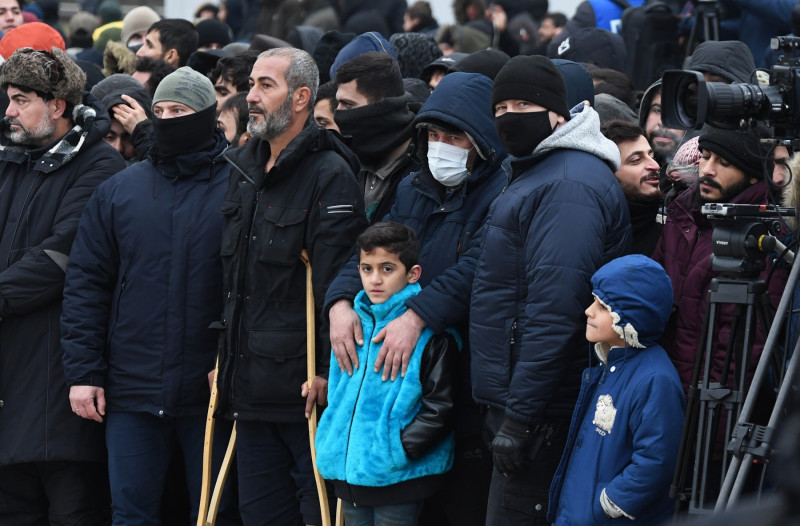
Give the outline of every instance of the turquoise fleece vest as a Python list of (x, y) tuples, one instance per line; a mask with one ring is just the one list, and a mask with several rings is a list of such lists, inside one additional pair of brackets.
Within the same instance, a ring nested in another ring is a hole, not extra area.
[(380, 372), (374, 373), (372, 367), (383, 343), (374, 343), (370, 340), (388, 323), (406, 311), (405, 301), (419, 292), (419, 284), (411, 284), (381, 304), (373, 306), (363, 290), (354, 299), (354, 307), (361, 319), (365, 345), (357, 348), (359, 367), (351, 376), (341, 373), (333, 356), (329, 379), (328, 406), (319, 423), (316, 439), (317, 466), (324, 479), (345, 481), (354, 485), (382, 487), (408, 480), (446, 472), (451, 468), (453, 460), (453, 434), (449, 436), (422, 458), (414, 460), (407, 459), (401, 443), (401, 432), (414, 418), (421, 408), (422, 386), (420, 380), (420, 365), (424, 350), (433, 333), (429, 328), (424, 330), (411, 357), (406, 375), (395, 380), (382, 381)]

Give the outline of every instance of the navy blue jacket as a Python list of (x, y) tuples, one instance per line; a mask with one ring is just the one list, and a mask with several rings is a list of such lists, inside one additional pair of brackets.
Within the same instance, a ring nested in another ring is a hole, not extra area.
[(637, 524), (663, 524), (672, 514), (675, 505), (669, 495), (669, 487), (676, 464), (684, 418), (684, 397), (680, 380), (665, 351), (657, 343), (669, 318), (673, 303), (672, 285), (662, 266), (643, 255), (632, 255), (616, 259), (601, 268), (592, 278), (593, 294), (610, 313), (615, 333), (623, 338), (624, 346), (611, 348), (609, 342), (597, 342), (594, 348), (601, 364), (585, 370), (578, 403), (572, 419), (568, 441), (552, 485), (548, 521), (558, 526), (614, 524), (616, 520), (606, 516), (599, 497), (603, 491), (626, 518), (635, 519)]
[[(422, 291), (406, 303), (436, 332), (450, 327), (461, 328), (465, 335), (471, 285), (474, 273), (475, 259), (461, 259), (474, 240), (476, 232), (484, 221), (490, 205), (505, 184), (505, 176), (500, 163), (507, 155), (497, 136), (490, 108), (491, 80), (482, 75), (456, 72), (445, 77), (414, 119), (415, 125), (436, 119), (468, 133), (482, 157), (464, 184), (449, 192), (433, 178), (427, 165), (427, 128), (421, 128), (419, 142), (424, 168), (400, 182), (394, 206), (384, 219), (406, 224), (415, 230), (421, 245), (419, 260), (423, 270), (420, 282)], [(353, 300), (362, 287), (358, 272), (356, 254), (333, 281), (326, 296), (326, 313), (332, 304), (341, 299)]]
[(201, 414), (206, 410), (209, 396), (207, 373), (214, 368), (218, 334), (208, 326), (220, 317), (222, 306), (222, 267), (220, 253), (223, 217), (218, 211), (228, 183), (230, 166), (222, 155), (228, 144), (217, 130), (217, 143), (211, 150), (180, 156), (170, 163), (152, 157), (131, 166), (100, 186), (87, 204), (68, 265), (62, 320), (65, 374), (69, 385), (91, 385), (104, 387), (108, 411), (135, 411), (163, 415)]
[(572, 109), (571, 120), (556, 130), (527, 157), (506, 159), (510, 178), (507, 186), (493, 204), (483, 237), (481, 251), (475, 272), (470, 311), (470, 345), (472, 361), (473, 396), (476, 402), (505, 410), (506, 416), (524, 424), (536, 425), (548, 418), (568, 418), (578, 394), (581, 370), (586, 365), (590, 349), (584, 337), (585, 320), (584, 310), (591, 302), (590, 276), (603, 264), (626, 253), (631, 243), (631, 227), (626, 200), (613, 174), (619, 164), (618, 148), (599, 133), (599, 116), (592, 108), (581, 104)]

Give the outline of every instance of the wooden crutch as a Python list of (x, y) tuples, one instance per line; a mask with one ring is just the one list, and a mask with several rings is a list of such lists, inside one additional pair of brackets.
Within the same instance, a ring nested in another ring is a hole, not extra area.
[(234, 422), (230, 439), (210, 500), (212, 471), (212, 462), (213, 456), (212, 451), (215, 423), (214, 413), (218, 402), (219, 394), (217, 387), (218, 359), (215, 367), (205, 431), (202, 474), (201, 493), (198, 515), (197, 526), (214, 526), (219, 508), (223, 489), (230, 471), (235, 454), (236, 432), (236, 423)]
[[(312, 281), (312, 271), (307, 251), (303, 249), (301, 253), (301, 258), (306, 268), (306, 298), (307, 342), (307, 387), (310, 393), (312, 383), (316, 376), (316, 337), (315, 306)], [(324, 481), (317, 468), (315, 441), (317, 426), (317, 406), (316, 401), (312, 407), (311, 413), (308, 420), (310, 447), (314, 476), (318, 493), (322, 518), (322, 526), (331, 526), (329, 505)], [(338, 521), (338, 509), (337, 511), (337, 525)]]

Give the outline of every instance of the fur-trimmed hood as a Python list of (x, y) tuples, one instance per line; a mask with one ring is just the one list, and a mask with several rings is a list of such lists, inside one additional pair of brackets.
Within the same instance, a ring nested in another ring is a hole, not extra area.
[[(614, 321), (613, 327), (628, 347), (645, 348), (656, 344), (661, 336), (671, 313), (673, 302), (672, 284), (664, 269), (657, 263), (644, 255), (629, 255), (613, 260), (599, 269), (591, 279), (593, 289), (592, 293), (610, 312)], [(597, 343), (596, 348), (599, 354), (605, 346)]]
[[(782, 202), (783, 206), (793, 208), (800, 211), (800, 155), (796, 154), (790, 157), (788, 163), (788, 168), (791, 175), (791, 179), (788, 185), (782, 189)], [(787, 223), (792, 231), (796, 231), (798, 223), (797, 217), (785, 217)]]

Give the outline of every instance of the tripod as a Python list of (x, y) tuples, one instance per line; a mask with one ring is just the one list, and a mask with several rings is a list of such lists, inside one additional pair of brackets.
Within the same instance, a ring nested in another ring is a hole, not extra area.
[(772, 439), (772, 431), (784, 409), (791, 390), (798, 385), (800, 340), (794, 344), (794, 353), (780, 387), (776, 401), (767, 426), (763, 427), (748, 423), (760, 387), (765, 377), (772, 349), (775, 345), (783, 323), (786, 318), (785, 314), (790, 308), (791, 298), (800, 274), (800, 265), (793, 265), (787, 283), (776, 312), (776, 322), (771, 329), (765, 343), (764, 351), (756, 369), (751, 388), (744, 403), (732, 442), (734, 456), (723, 483), (716, 505), (717, 512), (729, 508), (737, 502), (749, 473), (754, 457), (765, 458), (771, 453)]
[[(708, 305), (701, 338), (701, 348), (696, 357), (687, 399), (687, 408), (677, 465), (670, 493), (676, 500), (676, 512), (688, 502), (688, 513), (701, 515), (713, 513), (713, 507), (707, 503), (715, 501), (715, 492), (721, 485), (729, 459), (728, 451), (716, 446), (721, 432), (726, 440), (732, 434), (733, 426), (741, 411), (747, 389), (747, 376), (758, 322), (762, 328), (770, 327), (771, 313), (766, 282), (759, 279), (713, 278), (708, 295)], [(735, 304), (735, 312), (731, 319), (731, 333), (724, 356), (717, 356), (714, 334), (720, 305)], [(712, 381), (713, 371), (719, 371), (719, 381)], [(718, 471), (719, 475), (715, 477), (712, 471)], [(692, 473), (691, 484), (687, 481)], [(724, 430), (719, 427), (724, 423)]]
[(702, 25), (704, 38), (708, 41), (712, 40), (719, 41), (719, 14), (715, 0), (699, 0), (696, 7), (695, 21), (691, 29), (689, 38), (686, 47), (686, 58), (693, 53), (695, 47), (699, 44), (698, 26)]

